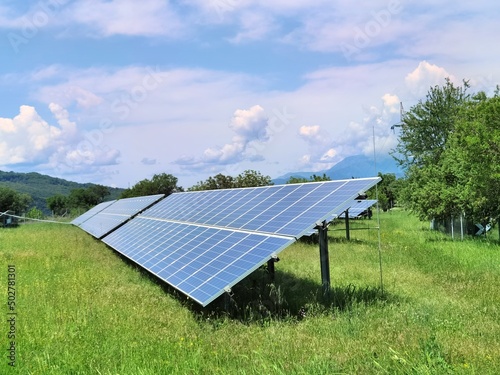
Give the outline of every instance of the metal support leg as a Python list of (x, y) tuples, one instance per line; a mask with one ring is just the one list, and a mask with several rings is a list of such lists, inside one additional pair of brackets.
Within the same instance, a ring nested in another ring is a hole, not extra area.
[(322, 224), (317, 226), (319, 236), (320, 254), (320, 259), (321, 271), (323, 294), (325, 296), (329, 296), (330, 288), (330, 270), (329, 265), (328, 242), (328, 226), (325, 220)]
[(348, 209), (344, 212), (345, 216), (345, 222), (346, 234), (346, 238), (349, 242), (350, 240), (350, 236), (349, 219), (349, 209)]

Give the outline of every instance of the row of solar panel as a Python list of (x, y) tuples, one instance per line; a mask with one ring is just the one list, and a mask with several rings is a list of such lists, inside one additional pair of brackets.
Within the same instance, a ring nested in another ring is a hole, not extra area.
[(333, 216), (337, 216), (350, 206), (358, 195), (377, 183), (381, 178), (370, 178), (289, 185), (281, 185), (253, 188), (218, 190), (182, 193), (175, 193), (163, 199), (163, 195), (124, 199), (100, 204), (74, 220), (73, 223), (94, 236), (194, 300), (205, 306), (314, 227), (316, 223)]

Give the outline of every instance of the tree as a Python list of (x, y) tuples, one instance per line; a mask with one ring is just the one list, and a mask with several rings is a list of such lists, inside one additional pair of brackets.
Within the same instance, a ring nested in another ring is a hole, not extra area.
[(210, 176), (207, 180), (198, 182), (198, 183), (187, 190), (191, 191), (211, 190), (220, 189), (227, 189), (235, 187), (235, 180), (233, 177), (224, 175), (220, 173), (214, 176)]
[(379, 172), (378, 176), (382, 179), (378, 184), (370, 189), (367, 193), (370, 199), (376, 199), (376, 191), (378, 191), (378, 202), (380, 207), (383, 211), (387, 211), (395, 206), (401, 185), (401, 181), (396, 179), (396, 175), (392, 173), (383, 174)]
[(253, 170), (245, 170), (244, 172), (235, 177), (224, 175), (220, 173), (203, 181), (198, 182), (198, 183), (187, 190), (191, 191), (210, 190), (218, 189), (241, 188), (247, 187), (268, 186), (273, 184), (270, 176), (263, 176), (260, 172)]
[(464, 87), (456, 87), (448, 79), (443, 87), (431, 88), (424, 102), (420, 102), (404, 116), (400, 142), (393, 154), (405, 168), (406, 179), (401, 193), (402, 201), (422, 219), (445, 219), (465, 213), (467, 218), (476, 222), (485, 223), (491, 220), (499, 220), (500, 216), (500, 143), (500, 99), (498, 86), (494, 97), (490, 98), (482, 91), (473, 95), (467, 94), (468, 84), (464, 81)]
[(286, 184), (290, 184), (303, 183), (311, 182), (330, 181), (331, 179), (324, 172), (322, 176), (320, 176), (313, 174), (309, 179), (302, 177), (293, 177), (295, 176), (290, 177)]
[(111, 194), (110, 193), (109, 188), (105, 186), (96, 184), (97, 185), (91, 185), (91, 186), (87, 188), (87, 193), (95, 198), (93, 198), (97, 203), (102, 203), (106, 197)]
[(4, 186), (0, 186), (0, 212), (4, 212), (10, 210), (20, 213), (24, 212), (29, 207), (32, 202), (32, 198), (29, 194), (19, 193), (12, 189)]
[(473, 101), (461, 112), (453, 133), (450, 137), (449, 147), (445, 150), (446, 163), (454, 173), (460, 187), (457, 192), (460, 205), (466, 216), (472, 218), (476, 221), (484, 224), (492, 219), (497, 221), (500, 217), (500, 97), (497, 91), (494, 97), (488, 99), (484, 93), (477, 94)]
[(63, 215), (68, 209), (70, 205), (69, 204), (69, 198), (61, 194), (58, 194), (53, 196), (46, 199), (47, 205), (54, 215)]
[(402, 120), (401, 132), (399, 138), (399, 143), (393, 152), (395, 158), (405, 169), (411, 166), (424, 167), (432, 163), (439, 163), (441, 154), (445, 147), (448, 137), (453, 131), (459, 112), (471, 98), (467, 91), (469, 86), (466, 80), (463, 86), (456, 87), (447, 77), (444, 86), (431, 87), (424, 102), (421, 100), (406, 113)]
[(142, 196), (161, 194), (169, 195), (177, 191), (183, 191), (183, 188), (177, 185), (178, 179), (174, 176), (170, 174), (163, 173), (159, 174), (155, 174), (151, 180), (145, 179), (140, 181), (131, 188), (124, 190), (121, 195), (121, 198), (126, 198)]
[(238, 175), (235, 179), (235, 187), (241, 188), (246, 187), (251, 187), (266, 186), (273, 185), (272, 181), (270, 176), (263, 176), (260, 172), (253, 170), (245, 170), (244, 172)]
[(473, 99), (467, 92), (469, 85), (465, 80), (463, 86), (457, 87), (447, 78), (444, 85), (431, 87), (424, 101), (420, 101), (407, 112), (403, 118), (399, 143), (393, 152), (393, 156), (405, 170), (406, 180), (401, 192), (401, 197), (405, 204), (422, 219), (447, 218), (461, 211), (457, 196), (459, 187), (457, 178), (449, 164), (444, 162), (443, 152), (450, 146), (448, 140), (454, 130), (461, 111)]

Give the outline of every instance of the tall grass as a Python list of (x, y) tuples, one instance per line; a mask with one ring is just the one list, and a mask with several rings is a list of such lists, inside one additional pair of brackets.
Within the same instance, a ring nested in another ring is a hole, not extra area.
[[(353, 230), (349, 242), (340, 227), (330, 227), (330, 253), (332, 288), (329, 298), (322, 296), (318, 245), (298, 242), (281, 253), (274, 284), (270, 284), (269, 277), (264, 269), (260, 269), (234, 288), (235, 295), (231, 301), (217, 300), (208, 310), (197, 307), (78, 228), (57, 224), (26, 224), (16, 228), (0, 230), (0, 263), (4, 273), (4, 290), (7, 290), (7, 264), (15, 264), (17, 272), (17, 356), (15, 368), (8, 367), (5, 355), (0, 360), (0, 373), (25, 374), (394, 374), (499, 374), (500, 369), (500, 247), (495, 239), (454, 241), (443, 235), (428, 230), (428, 226), (403, 211), (395, 211), (381, 215), (381, 227), (384, 286), (382, 291), (378, 258), (378, 238), (376, 230)], [(375, 227), (375, 220), (352, 223), (353, 227)], [(7, 353), (8, 339), (4, 334), (1, 343)], [(4, 333), (9, 329), (4, 318)]]

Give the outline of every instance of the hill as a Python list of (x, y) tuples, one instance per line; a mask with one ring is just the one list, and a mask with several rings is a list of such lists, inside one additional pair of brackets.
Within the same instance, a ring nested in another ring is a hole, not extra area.
[[(57, 194), (68, 195), (72, 190), (82, 188), (88, 188), (94, 184), (88, 183), (79, 183), (49, 176), (34, 172), (26, 173), (10, 172), (0, 171), (0, 185), (8, 187), (20, 193), (28, 193), (33, 199), (33, 206), (39, 208), (45, 213), (51, 213), (46, 204), (46, 199)], [(124, 189), (108, 187), (110, 192), (109, 199), (116, 199)]]
[(326, 174), (330, 179), (335, 180), (355, 178), (372, 177), (376, 176), (379, 172), (384, 174), (393, 173), (398, 177), (403, 177), (403, 172), (397, 164), (395, 160), (389, 157), (383, 158), (377, 161), (376, 173), (373, 159), (364, 155), (354, 155), (346, 158), (329, 169), (315, 172), (292, 172), (272, 180), (276, 184), (283, 184), (287, 182), (290, 177), (299, 177), (308, 178), (314, 174), (321, 175)]

